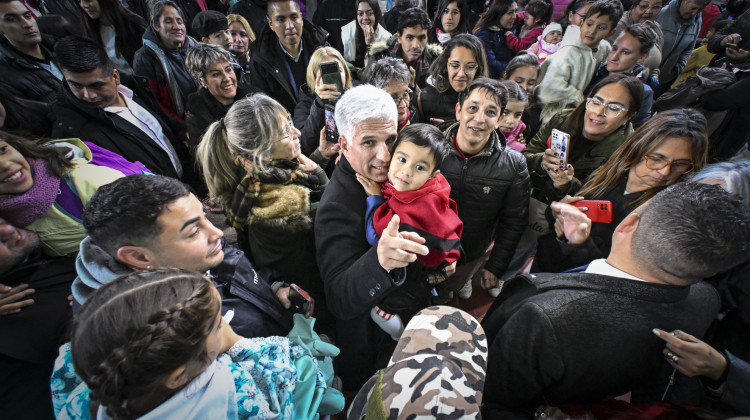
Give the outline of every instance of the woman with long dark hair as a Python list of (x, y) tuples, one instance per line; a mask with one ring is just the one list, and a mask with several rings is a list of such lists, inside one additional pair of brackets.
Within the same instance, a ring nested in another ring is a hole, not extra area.
[(436, 11), (432, 26), (428, 33), (428, 43), (438, 43), (444, 46), (454, 35), (465, 33), (470, 33), (472, 29), (472, 20), (470, 11), (466, 0), (442, 0), (439, 7)]
[(482, 41), (487, 55), (487, 59), (491, 77), (497, 79), (501, 78), (508, 63), (512, 59), (515, 53), (508, 44), (506, 37), (506, 31), (512, 31), (515, 22), (518, 5), (515, 0), (494, 0), (487, 11), (481, 16), (474, 29), (474, 34)]
[(128, 76), (134, 72), (132, 68), (135, 53), (142, 45), (142, 36), (147, 27), (145, 20), (121, 5), (118, 0), (79, 0), (79, 5), (83, 9), (84, 15), (81, 22), (86, 36), (98, 42), (104, 47), (113, 63), (120, 74)]
[(384, 41), (390, 38), (391, 34), (380, 24), (382, 16), (379, 4), (377, 0), (356, 0), (355, 4), (356, 10), (356, 19), (341, 27), (341, 36), (343, 47), (343, 55), (347, 62), (352, 63), (355, 67), (362, 68), (365, 66), (365, 58), (372, 43), (378, 41)]
[(705, 117), (693, 109), (676, 109), (657, 114), (631, 135), (611, 156), (603, 165), (591, 174), (581, 190), (575, 193), (578, 197), (565, 199), (564, 202), (572, 202), (582, 199), (611, 201), (612, 223), (593, 223), (585, 235), (569, 235), (566, 243), (557, 240), (556, 236), (563, 236), (563, 218), (575, 216), (556, 214), (555, 233), (540, 238), (533, 270), (548, 272), (557, 272), (587, 264), (595, 259), (606, 257), (611, 247), (613, 233), (618, 224), (634, 209), (648, 200), (664, 188), (681, 180), (690, 172), (701, 169), (707, 160), (708, 142)]

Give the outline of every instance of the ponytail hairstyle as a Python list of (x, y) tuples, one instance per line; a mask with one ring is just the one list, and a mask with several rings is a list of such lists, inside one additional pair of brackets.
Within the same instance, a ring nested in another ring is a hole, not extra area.
[[(214, 326), (221, 303), (211, 282), (200, 274), (173, 269), (138, 271), (121, 277), (101, 287), (84, 304), (73, 325), (71, 344), (71, 356), (75, 370), (91, 390), (91, 399), (106, 407), (107, 414), (116, 419), (139, 417), (159, 406), (198, 376), (212, 362), (206, 348), (206, 341)], [(166, 382), (179, 368), (184, 368), (183, 385), (175, 389)]]
[(0, 131), (0, 141), (3, 141), (15, 149), (26, 159), (40, 159), (46, 161), (53, 174), (58, 178), (62, 178), (68, 170), (72, 169), (74, 165), (66, 156), (68, 152), (62, 149), (47, 145), (43, 145), (25, 138), (2, 131)]
[(210, 125), (198, 146), (197, 157), (200, 164), (211, 196), (225, 206), (229, 205), (237, 186), (245, 175), (246, 171), (239, 158), (243, 159), (261, 170), (265, 168), (264, 162), (271, 154), (275, 142), (285, 136), (284, 129), (290, 114), (275, 100), (261, 93), (234, 102), (224, 118)]
[(542, 27), (549, 24), (554, 10), (554, 4), (549, 0), (532, 0), (525, 8), (526, 13), (532, 15), (535, 19), (535, 21), (541, 23)]

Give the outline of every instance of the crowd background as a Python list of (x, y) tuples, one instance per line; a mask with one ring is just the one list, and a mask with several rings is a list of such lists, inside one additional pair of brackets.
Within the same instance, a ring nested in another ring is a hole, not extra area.
[[(0, 417), (6, 418), (320, 418), (396, 418), (437, 414), (424, 408), (443, 404), (446, 414), (491, 418), (609, 418), (618, 414), (702, 419), (750, 414), (749, 260), (750, 256), (750, 0), (0, 0), (0, 333)], [(581, 200), (606, 200), (612, 220), (596, 222)], [(562, 156), (551, 138), (567, 134)], [(462, 398), (448, 398), (450, 385)]]

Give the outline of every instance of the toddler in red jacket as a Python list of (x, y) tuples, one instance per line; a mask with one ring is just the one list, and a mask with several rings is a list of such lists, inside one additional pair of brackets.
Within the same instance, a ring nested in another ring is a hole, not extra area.
[[(414, 232), (426, 239), (425, 245), (430, 250), (426, 256), (417, 256), (417, 262), (431, 269), (428, 282), (439, 283), (445, 280), (445, 268), (457, 262), (461, 252), (460, 238), (464, 225), (458, 217), (456, 203), (449, 198), (450, 186), (438, 169), (447, 153), (447, 149), (442, 132), (434, 126), (426, 124), (413, 124), (403, 130), (395, 143), (388, 173), (388, 180), (382, 185), (357, 174), (357, 178), (367, 192), (366, 232), (368, 243), (375, 245), (394, 214), (398, 214), (400, 218), (400, 229)], [(399, 315), (387, 313), (376, 306), (371, 309), (372, 319), (395, 340), (399, 339), (404, 327)]]

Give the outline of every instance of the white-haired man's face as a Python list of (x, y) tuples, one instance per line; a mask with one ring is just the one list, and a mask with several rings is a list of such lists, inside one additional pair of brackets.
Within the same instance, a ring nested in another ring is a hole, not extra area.
[(341, 150), (355, 172), (376, 182), (383, 182), (387, 180), (391, 156), (390, 149), (397, 137), (396, 125), (394, 121), (378, 119), (370, 119), (354, 125), (354, 136), (348, 142), (342, 135), (339, 139)]

